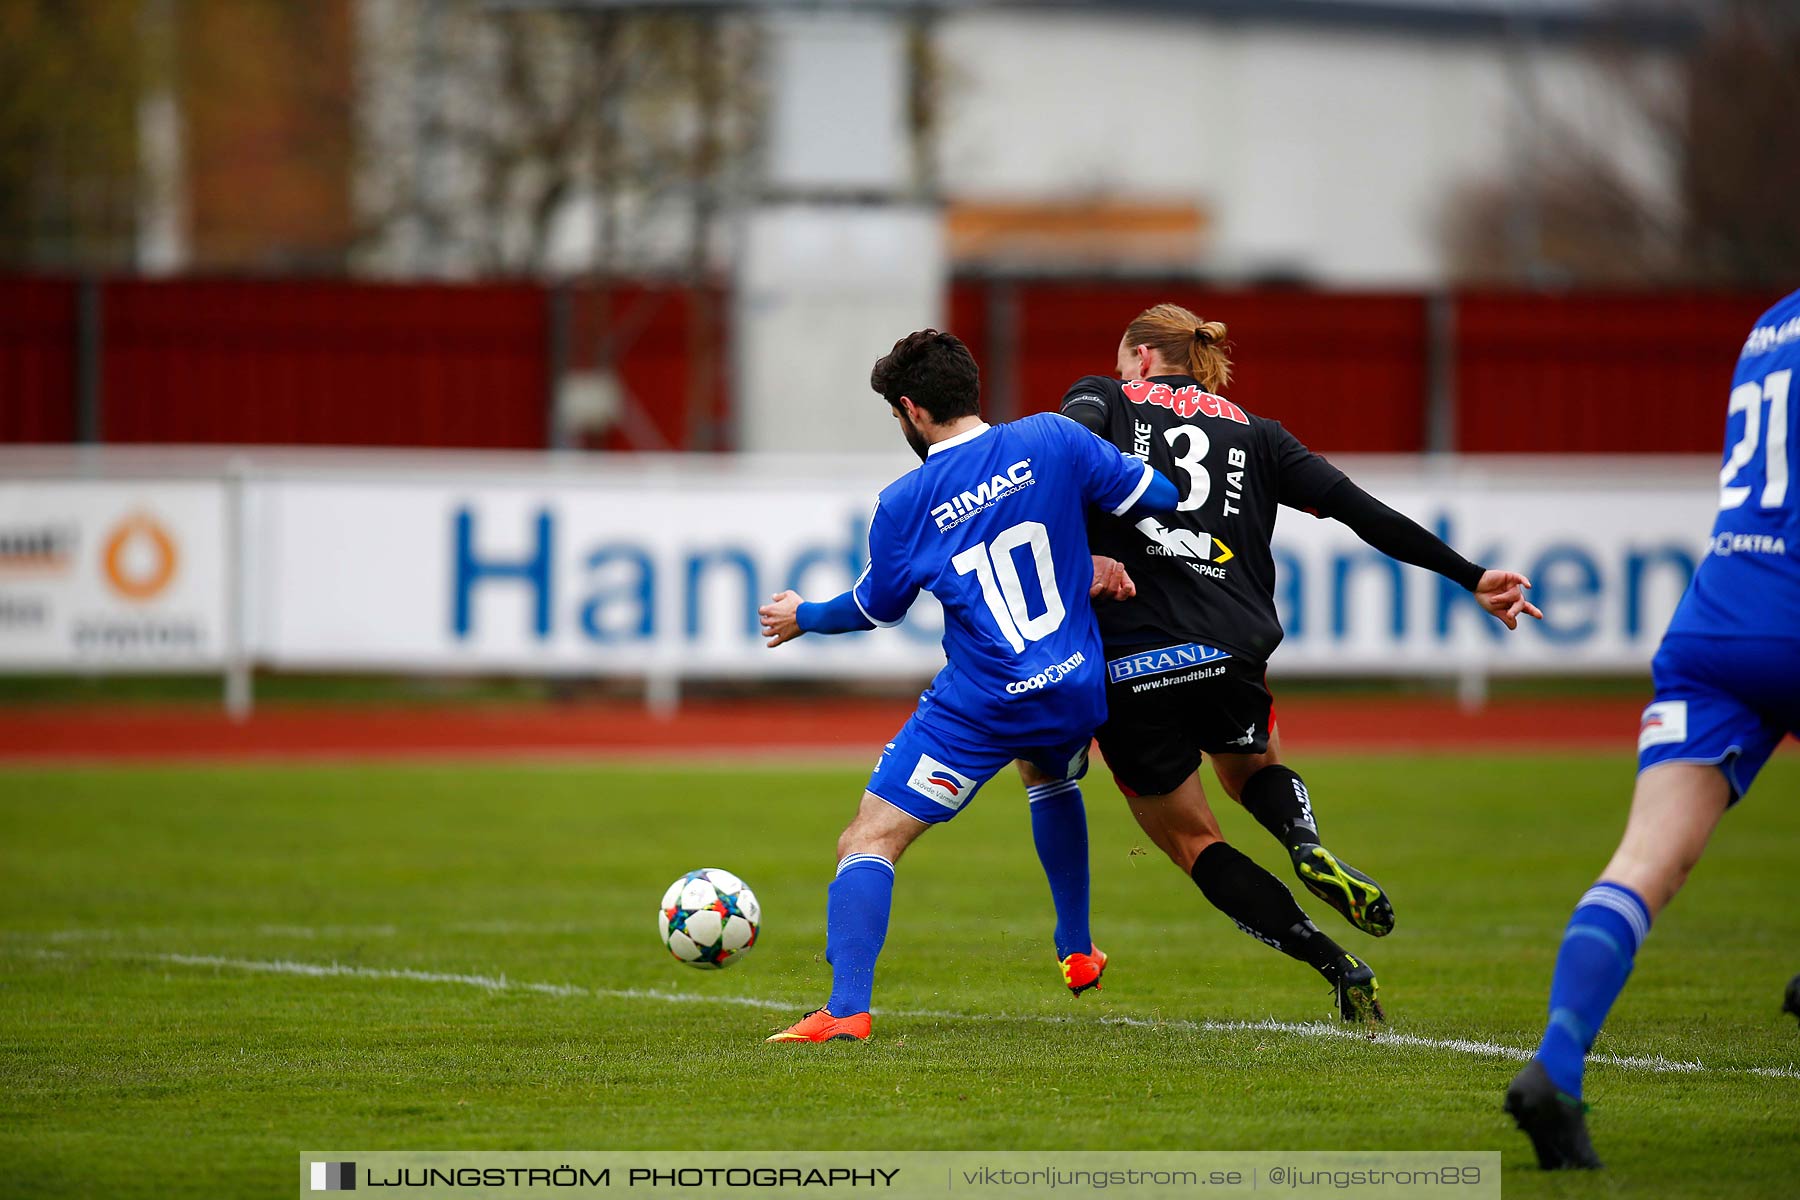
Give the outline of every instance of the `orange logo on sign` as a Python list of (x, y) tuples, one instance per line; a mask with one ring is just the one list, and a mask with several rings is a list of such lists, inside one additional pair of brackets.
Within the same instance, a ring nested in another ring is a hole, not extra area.
[(128, 517), (117, 525), (105, 542), (103, 557), (104, 572), (109, 583), (121, 596), (134, 601), (148, 601), (163, 591), (174, 577), (179, 562), (175, 541), (161, 523), (147, 514), (138, 513)]

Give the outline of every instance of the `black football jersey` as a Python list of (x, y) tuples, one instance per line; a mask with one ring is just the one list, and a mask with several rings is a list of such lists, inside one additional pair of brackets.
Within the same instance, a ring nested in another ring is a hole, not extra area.
[(1252, 415), (1225, 398), (1206, 392), (1189, 376), (1162, 376), (1128, 383), (1101, 375), (1078, 380), (1064, 395), (1062, 411), (1161, 472), (1177, 485), (1183, 499), (1175, 512), (1135, 520), (1090, 512), (1089, 537), (1092, 552), (1121, 560), (1137, 585), (1135, 599), (1095, 606), (1107, 650), (1192, 640), (1265, 662), (1283, 637), (1274, 601), (1275, 569), (1271, 546), (1279, 505), (1314, 511), (1345, 475), (1274, 421)]

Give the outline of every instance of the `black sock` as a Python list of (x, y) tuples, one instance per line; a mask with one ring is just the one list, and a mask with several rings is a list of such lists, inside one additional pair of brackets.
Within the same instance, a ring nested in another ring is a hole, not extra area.
[(1302, 844), (1319, 842), (1319, 837), (1306, 787), (1298, 773), (1283, 765), (1270, 765), (1261, 769), (1246, 782), (1241, 792), (1241, 801), (1246, 810), (1291, 850)]
[(1226, 842), (1214, 842), (1201, 852), (1191, 871), (1192, 878), (1207, 899), (1249, 935), (1318, 970), (1335, 985), (1342, 970), (1343, 948), (1313, 926), (1288, 889), (1275, 877)]

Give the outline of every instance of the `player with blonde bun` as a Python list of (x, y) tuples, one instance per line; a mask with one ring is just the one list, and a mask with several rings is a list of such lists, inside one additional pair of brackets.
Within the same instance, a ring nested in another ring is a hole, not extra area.
[(1474, 565), (1408, 518), (1370, 496), (1276, 421), (1248, 412), (1225, 396), (1232, 376), (1226, 325), (1174, 304), (1158, 304), (1130, 320), (1117, 346), (1114, 376), (1086, 376), (1067, 389), (1060, 411), (1173, 479), (1183, 494), (1173, 514), (1089, 517), (1090, 546), (1096, 555), (1120, 560), (1137, 586), (1134, 597), (1096, 606), (1108, 662), (1108, 719), (1098, 732), (1099, 745), (1140, 826), (1206, 896), (1245, 932), (1318, 970), (1333, 987), (1345, 1020), (1381, 1017), (1374, 970), (1316, 928), (1280, 882), (1224, 840), (1197, 773), (1209, 754), (1222, 787), (1285, 845), (1301, 882), (1361, 931), (1379, 937), (1393, 929), (1394, 911), (1385, 888), (1324, 847), (1306, 782), (1282, 760), (1265, 668), (1283, 635), (1274, 601), (1275, 567), (1271, 544), (1279, 507), (1337, 519), (1381, 552), (1453, 579), (1510, 629), (1521, 615), (1542, 616), (1525, 598), (1524, 576)]

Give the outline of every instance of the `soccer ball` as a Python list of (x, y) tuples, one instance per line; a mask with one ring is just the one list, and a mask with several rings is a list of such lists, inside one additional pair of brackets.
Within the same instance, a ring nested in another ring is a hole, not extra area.
[(664, 894), (658, 917), (659, 936), (672, 955), (684, 964), (703, 969), (719, 969), (737, 962), (754, 946), (759, 933), (760, 905), (751, 889), (732, 873), (714, 867), (692, 871), (672, 883)]

